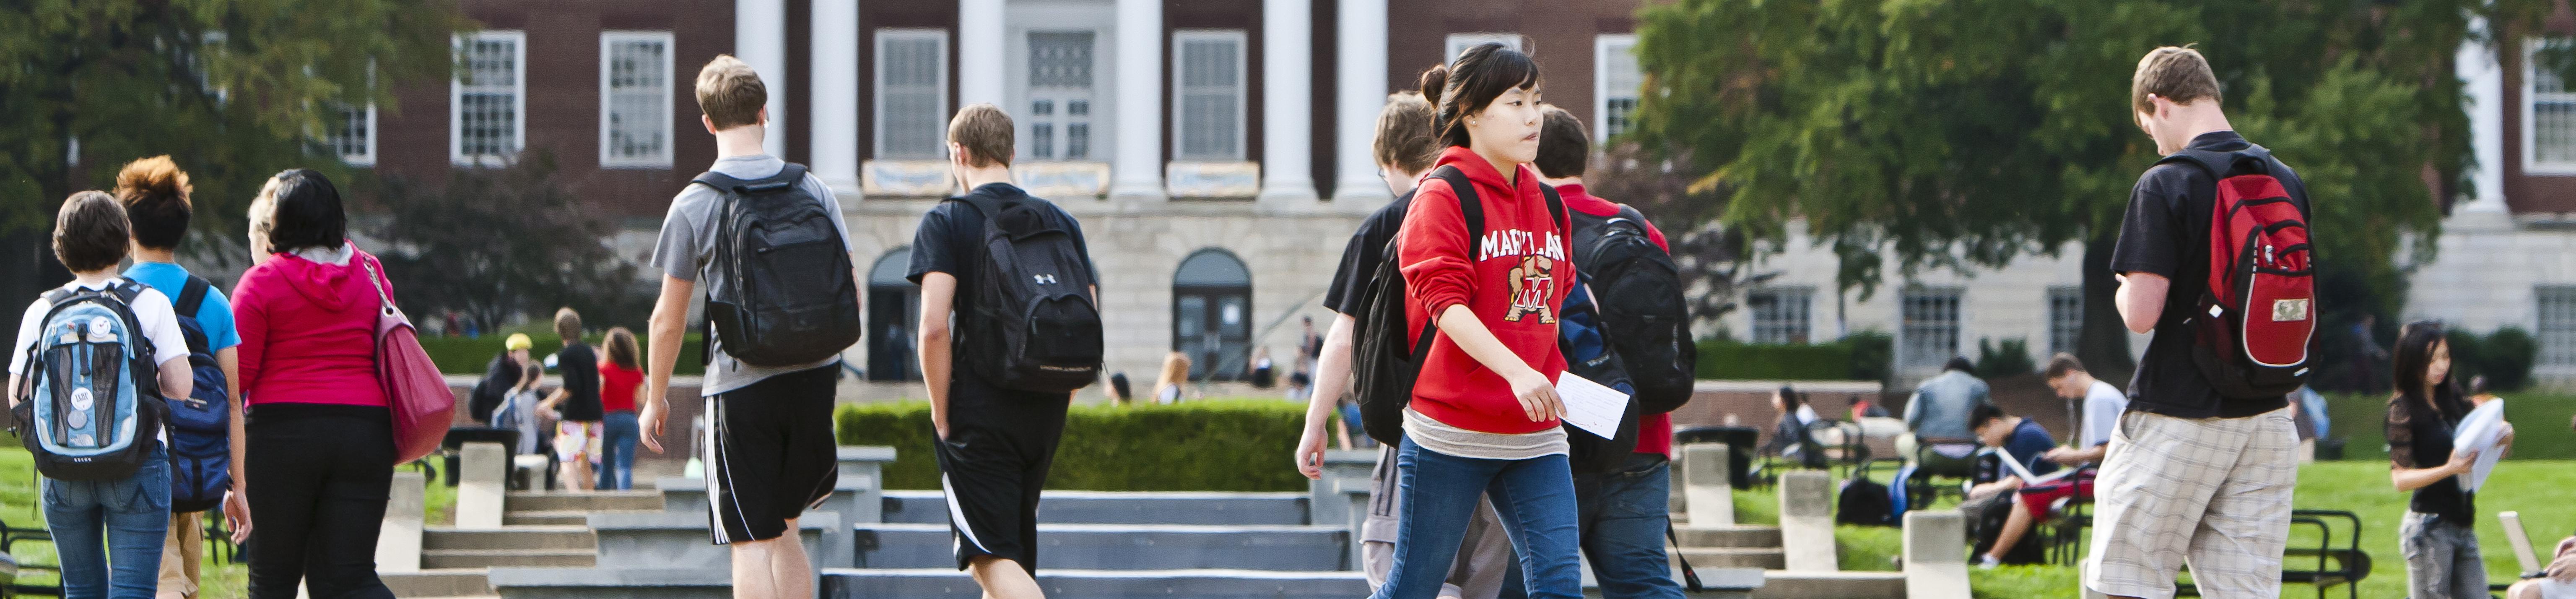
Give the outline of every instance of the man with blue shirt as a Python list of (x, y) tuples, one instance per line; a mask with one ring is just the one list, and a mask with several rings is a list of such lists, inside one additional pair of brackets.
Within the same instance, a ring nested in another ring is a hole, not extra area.
[(2014, 460), (2031, 476), (2044, 476), (2059, 469), (2061, 465), (2043, 458), (2055, 445), (2054, 440), (2037, 422), (2007, 414), (1994, 405), (1980, 403), (1971, 408), (1969, 419), (1971, 429), (1982, 444), (2002, 450), (1985, 463), (1977, 478), (1981, 482), (1971, 487), (1959, 508), (1970, 524), (1971, 535), (1978, 540), (1981, 567), (1995, 566), (2004, 550), (1993, 546), (2002, 534), (2010, 514), (2025, 483), (2018, 471), (2000, 462), (2005, 459)]
[[(238, 541), (251, 528), (243, 483), (244, 419), (238, 397), (236, 345), (240, 343), (226, 295), (176, 263), (175, 250), (188, 233), (192, 212), (188, 177), (165, 155), (130, 162), (120, 171), (114, 195), (125, 207), (132, 233), (130, 250), (135, 263), (121, 274), (161, 292), (169, 299), (183, 325), (192, 318), (200, 334), (188, 335), (189, 353), (212, 355), (225, 378), (223, 396), (230, 412), (225, 443), (228, 447), (231, 488), (221, 505)], [(160, 599), (184, 599), (197, 596), (202, 559), (202, 511), (173, 512), (160, 561), (157, 594)], [(182, 448), (172, 445), (174, 456)]]

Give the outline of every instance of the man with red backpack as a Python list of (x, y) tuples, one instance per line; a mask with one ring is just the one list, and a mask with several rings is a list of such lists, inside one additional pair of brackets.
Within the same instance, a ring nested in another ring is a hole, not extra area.
[(2310, 374), (2306, 347), (2316, 324), (2306, 189), (2291, 169), (2235, 132), (2222, 111), (2218, 81), (2204, 56), (2191, 48), (2163, 47), (2146, 54), (2133, 77), (2132, 106), (2137, 122), (2164, 155), (2134, 186), (2110, 265), (2122, 278), (2115, 300), (2125, 324), (2134, 333), (2155, 333), (2128, 390), (2129, 406), (2115, 430), (2097, 481), (2096, 527), (2084, 583), (2090, 589), (2120, 598), (2173, 596), (2177, 571), (2187, 560), (2200, 593), (2212, 598), (2277, 597), (2296, 474), (2297, 433), (2285, 396)]

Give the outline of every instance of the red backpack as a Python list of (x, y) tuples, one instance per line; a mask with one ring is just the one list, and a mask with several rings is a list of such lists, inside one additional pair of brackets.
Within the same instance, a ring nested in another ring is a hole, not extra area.
[(2316, 327), (2315, 265), (2305, 207), (2291, 198), (2281, 180), (2270, 174), (2281, 165), (2257, 145), (2239, 152), (2182, 151), (2162, 161), (2195, 163), (2218, 179), (2210, 227), (2207, 290), (2191, 317), (2196, 339), (2194, 360), (2220, 396), (2232, 399), (2278, 398), (2302, 386), (2310, 372), (2309, 345)]

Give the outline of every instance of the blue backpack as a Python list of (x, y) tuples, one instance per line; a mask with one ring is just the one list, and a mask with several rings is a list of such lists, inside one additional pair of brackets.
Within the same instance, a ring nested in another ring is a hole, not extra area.
[(1567, 362), (1566, 372), (1630, 395), (1616, 438), (1605, 438), (1569, 423), (1563, 424), (1569, 448), (1569, 466), (1576, 474), (1597, 474), (1615, 471), (1634, 451), (1639, 441), (1639, 420), (1642, 413), (1634, 384), (1612, 340), (1607, 338), (1594, 297), (1590, 292), (1588, 277), (1578, 271), (1577, 284), (1567, 294), (1558, 318), (1559, 347)]
[(226, 378), (213, 355), (203, 325), (196, 317), (213, 285), (191, 274), (172, 305), (190, 351), (188, 359), (194, 377), (190, 396), (169, 401), (169, 454), (172, 465), (172, 509), (174, 513), (197, 512), (217, 507), (231, 485), (229, 439), (230, 410)]
[(168, 410), (158, 387), (158, 365), (153, 363), (154, 348), (129, 306), (146, 286), (122, 276), (105, 289), (69, 288), (50, 291), (43, 297), (51, 304), (28, 350), (28, 369), (19, 392), (23, 399), (12, 410), (13, 421), (39, 473), (58, 480), (116, 480), (132, 476), (148, 456)]

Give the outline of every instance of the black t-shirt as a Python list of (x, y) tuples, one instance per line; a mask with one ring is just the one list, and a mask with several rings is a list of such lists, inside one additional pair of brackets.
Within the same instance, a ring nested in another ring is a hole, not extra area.
[(1401, 227), (1413, 195), (1409, 192), (1366, 217), (1347, 244), (1341, 262), (1330, 283), (1324, 299), (1324, 305), (1337, 313), (1356, 316), (1366, 300), (1363, 292), (1376, 270), (1377, 263), (1392, 258), (1383, 252)]
[[(930, 272), (947, 273), (959, 280), (950, 310), (956, 326), (951, 328), (978, 326), (970, 316), (980, 304), (973, 282), (989, 260), (982, 244), (986, 216), (972, 205), (961, 201), (946, 201), (936, 206), (923, 216), (911, 246), (911, 260), (906, 278), (917, 284)], [(1025, 201), (1044, 205), (1066, 224), (1077, 246), (1088, 256), (1087, 243), (1077, 221), (1050, 202), (1027, 195), (1024, 190), (1008, 183), (992, 183), (975, 188), (968, 195), (1002, 201)], [(1016, 394), (1060, 400), (1068, 398), (1069, 394), (1034, 393), (1004, 389), (975, 376), (962, 375), (963, 360), (952, 362), (951, 393)], [(952, 334), (952, 354), (970, 351), (964, 344), (969, 335)], [(1100, 280), (1095, 270), (1091, 279)]]
[[(2420, 398), (2399, 394), (2390, 400), (2385, 429), (2392, 465), (2403, 468), (2431, 468), (2445, 465), (2451, 460), (2455, 442), (2453, 430), (2457, 422), (2470, 410), (2466, 403), (2447, 393), (2439, 401), (2444, 408), (2437, 410)], [(2414, 491), (2409, 502), (2409, 511), (2437, 515), (2446, 520), (2463, 525), (2473, 524), (2475, 515), (2473, 493), (2462, 490), (2457, 476), (2450, 476)]]
[[(2157, 164), (2142, 175), (2131, 193), (2110, 267), (2119, 273), (2146, 273), (2164, 276), (2171, 281), (2162, 315), (2127, 392), (2131, 409), (2180, 418), (2245, 417), (2287, 407), (2287, 398), (2222, 400), (2191, 357), (2195, 338), (2189, 319), (2199, 308), (2199, 301), (2207, 292), (2209, 228), (2216, 201), (2216, 179), (2203, 168), (2186, 162)], [(2202, 134), (2190, 141), (2189, 149), (2223, 152), (2246, 150), (2253, 145), (2231, 130)], [(2274, 160), (2275, 176), (2304, 215), (2309, 209), (2304, 186), (2294, 171)]]
[(582, 343), (567, 345), (556, 357), (556, 367), (564, 382), (562, 388), (569, 394), (560, 406), (562, 417), (566, 421), (595, 422), (602, 420), (603, 410), (600, 394), (601, 380), (597, 364), (599, 359), (592, 347)]

